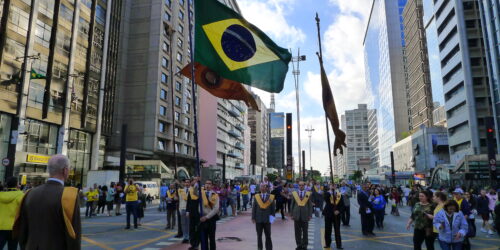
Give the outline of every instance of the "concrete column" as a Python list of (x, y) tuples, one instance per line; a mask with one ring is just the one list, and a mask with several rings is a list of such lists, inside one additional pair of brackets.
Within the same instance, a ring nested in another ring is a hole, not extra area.
[[(69, 130), (69, 120), (71, 111), (72, 93), (72, 88), (74, 85), (74, 81), (80, 76), (74, 75), (74, 65), (76, 50), (76, 45), (78, 34), (79, 15), (80, 7), (80, 0), (75, 0), (75, 8), (73, 14), (72, 32), (71, 41), (71, 46), (69, 59), (68, 66), (68, 74), (66, 88), (66, 99), (63, 114), (63, 121), (61, 126), (59, 129), (59, 134), (57, 148), (57, 153), (67, 155), (68, 146)], [(93, 46), (90, 43), (89, 46)]]
[(101, 138), (102, 128), (102, 120), (104, 99), (105, 85), (107, 67), (108, 53), (110, 25), (111, 19), (112, 4), (112, 0), (107, 0), (105, 32), (104, 37), (103, 56), (101, 70), (100, 82), (99, 93), (99, 98), (97, 119), (96, 132), (92, 139), (91, 167), (91, 170), (96, 170), (100, 167), (98, 166), (99, 160), (99, 147)]

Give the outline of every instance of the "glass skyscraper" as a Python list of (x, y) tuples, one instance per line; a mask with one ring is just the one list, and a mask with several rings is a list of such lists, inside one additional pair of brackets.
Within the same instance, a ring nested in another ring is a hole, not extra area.
[(404, 65), (404, 40), (402, 15), (406, 0), (391, 1), (375, 0), (372, 3), (371, 11), (364, 39), (366, 80), (372, 92), (376, 97), (370, 106), (378, 110), (378, 122), (379, 148), (380, 162), (379, 166), (390, 165), (390, 152), (393, 144), (398, 140), (402, 139), (404, 132), (407, 132), (409, 127), (409, 121), (407, 101), (407, 83)]

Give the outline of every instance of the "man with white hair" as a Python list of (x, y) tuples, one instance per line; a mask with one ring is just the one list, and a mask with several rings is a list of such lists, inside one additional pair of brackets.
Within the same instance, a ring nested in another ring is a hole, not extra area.
[(19, 216), (14, 225), (14, 236), (19, 238), (19, 243), (22, 249), (81, 249), (81, 227), (78, 197), (78, 189), (71, 187), (64, 187), (64, 183), (68, 178), (70, 170), (70, 163), (68, 158), (63, 155), (54, 155), (49, 159), (48, 166), (49, 177), (46, 183), (28, 191), (23, 199), (19, 213)]

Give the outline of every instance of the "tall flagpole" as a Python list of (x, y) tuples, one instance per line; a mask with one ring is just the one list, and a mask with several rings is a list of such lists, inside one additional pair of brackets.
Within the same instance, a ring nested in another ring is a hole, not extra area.
[[(195, 153), (196, 155), (196, 171), (199, 178), (198, 183), (198, 191), (200, 214), (200, 219), (203, 215), (202, 197), (201, 184), (201, 175), (200, 162), (199, 151), (198, 132), (197, 109), (196, 88), (195, 79), (194, 56), (194, 46), (193, 37), (194, 33), (193, 26), (194, 23), (192, 15), (192, 11), (188, 11), (188, 15), (189, 29), (189, 37), (191, 72), (192, 98), (193, 102), (194, 126)], [(205, 242), (204, 234), (202, 230), (200, 230), (201, 242), (201, 250), (207, 250), (207, 242)], [(193, 13), (195, 10), (195, 1), (188, 1), (188, 10), (192, 7)]]
[[(331, 181), (333, 184), (333, 163), (332, 159), (331, 146), (329, 132), (328, 118), (325, 111), (326, 132), (327, 132), (328, 153), (329, 157), (330, 169), (330, 175)], [(315, 18), (317, 26), (318, 37), (319, 53), (319, 55), (317, 52), (317, 54), (319, 58), (321, 68), (323, 68), (322, 49), (320, 31), (320, 20), (317, 12), (316, 14), (316, 18)]]

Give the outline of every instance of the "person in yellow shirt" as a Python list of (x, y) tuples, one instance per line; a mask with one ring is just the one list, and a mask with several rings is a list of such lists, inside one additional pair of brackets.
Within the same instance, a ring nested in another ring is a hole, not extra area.
[(243, 211), (247, 211), (247, 205), (249, 201), (249, 196), (248, 198), (249, 192), (249, 187), (247, 181), (244, 181), (243, 185), (241, 187), (241, 192), (240, 192), (243, 199), (243, 205), (242, 209)]
[(138, 187), (134, 183), (132, 179), (130, 179), (128, 184), (125, 188), (124, 191), (126, 195), (126, 212), (127, 216), (126, 221), (127, 221), (127, 225), (125, 229), (130, 229), (130, 215), (133, 215), (134, 224), (134, 228), (138, 228), (137, 218), (138, 214)]
[(86, 217), (90, 218), (93, 214), (94, 216), (94, 202), (98, 200), (98, 196), (99, 196), (98, 190), (96, 190), (93, 188), (91, 186), (87, 192), (85, 192), (86, 204), (86, 208), (85, 217)]
[[(437, 214), (439, 212), (444, 208), (444, 205), (447, 200), (447, 196), (442, 192), (435, 192), (433, 196), (433, 200), (436, 205), (435, 210), (434, 208), (433, 214), (432, 216), (428, 216), (430, 220), (431, 219), (435, 219), (434, 218)], [(438, 233), (439, 233), (435, 226), (434, 228), (433, 226), (433, 231), (437, 238)]]
[(0, 193), (0, 249), (4, 249), (4, 246), (7, 245), (7, 249), (17, 249), (18, 241), (12, 237), (12, 232), (16, 215), (17, 212), (21, 204), (24, 194), (23, 192), (17, 189), (17, 177), (9, 177), (6, 182), (7, 189), (1, 192)]

